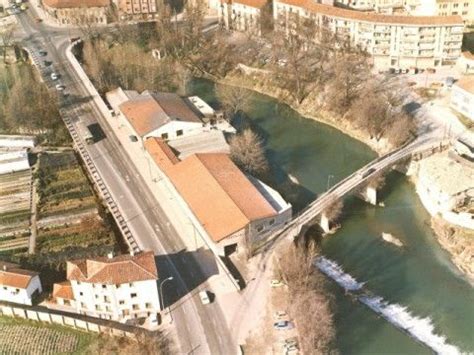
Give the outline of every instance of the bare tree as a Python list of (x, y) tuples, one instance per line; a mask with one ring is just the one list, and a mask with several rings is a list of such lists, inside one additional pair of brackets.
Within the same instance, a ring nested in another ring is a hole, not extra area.
[(326, 209), (324, 212), (328, 220), (332, 222), (337, 220), (341, 215), (343, 210), (343, 203), (341, 199), (338, 199), (328, 207)]
[(241, 133), (231, 138), (230, 143), (230, 155), (232, 160), (245, 171), (251, 174), (259, 176), (263, 175), (267, 172), (269, 167), (265, 155), (262, 139), (254, 132), (250, 129), (246, 129)]
[(8, 25), (3, 27), (0, 31), (0, 37), (1, 43), (3, 50), (3, 62), (6, 63), (6, 61), (7, 49), (12, 46), (13, 42), (13, 36), (15, 28), (15, 25)]
[(247, 108), (252, 95), (250, 91), (246, 89), (240, 87), (225, 85), (219, 85), (216, 89), (216, 96), (218, 100), (222, 105), (228, 117), (231, 117), (243, 111)]

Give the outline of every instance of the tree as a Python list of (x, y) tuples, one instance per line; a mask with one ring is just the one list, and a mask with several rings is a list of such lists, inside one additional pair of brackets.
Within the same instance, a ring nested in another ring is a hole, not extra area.
[(230, 156), (234, 163), (250, 174), (260, 176), (264, 175), (268, 170), (269, 167), (266, 159), (262, 140), (257, 134), (250, 129), (246, 129), (241, 133), (232, 137), (230, 140)]
[(226, 85), (219, 85), (216, 89), (216, 96), (218, 100), (222, 105), (228, 117), (231, 117), (245, 110), (248, 106), (252, 95), (250, 91), (241, 87), (232, 86)]
[(6, 63), (6, 59), (7, 51), (8, 47), (11, 47), (13, 43), (13, 36), (15, 28), (15, 25), (7, 25), (0, 29), (0, 37), (1, 43), (3, 50), (3, 62)]
[(338, 199), (328, 207), (326, 209), (324, 212), (327, 219), (332, 222), (333, 221), (337, 220), (341, 215), (343, 210), (343, 203), (341, 199)]

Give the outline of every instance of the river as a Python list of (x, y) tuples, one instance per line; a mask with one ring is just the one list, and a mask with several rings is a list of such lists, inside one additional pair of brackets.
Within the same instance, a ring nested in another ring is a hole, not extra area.
[[(452, 264), (447, 253), (440, 248), (429, 226), (430, 217), (419, 201), (413, 186), (400, 173), (391, 173), (380, 195), (386, 207), (373, 207), (353, 197), (346, 198), (342, 226), (335, 234), (323, 239), (322, 248), (324, 256), (334, 261), (358, 281), (365, 282), (364, 288), (392, 304), (400, 304), (390, 309), (403, 317), (403, 321), (418, 333), (443, 336), (435, 339), (452, 345), (462, 352), (474, 352), (474, 293), (471, 286)], [(264, 139), (271, 164), (275, 167), (275, 186), (292, 202), (296, 209), (304, 207), (310, 200), (372, 159), (376, 156), (367, 146), (328, 126), (302, 117), (292, 110), (263, 95), (253, 94), (251, 103), (246, 111), (253, 126)], [(347, 295), (332, 281), (329, 286), (334, 293), (336, 308), (337, 346), (342, 354), (372, 354), (393, 353), (414, 354), (433, 353), (432, 349), (417, 342), (376, 313)], [(212, 83), (196, 79), (190, 86), (191, 93), (199, 95), (209, 103), (217, 104)], [(403, 242), (404, 246), (400, 248), (381, 239), (381, 232), (388, 232)], [(285, 180), (288, 173), (299, 183), (298, 187)], [(434, 329), (430, 330), (430, 321)]]

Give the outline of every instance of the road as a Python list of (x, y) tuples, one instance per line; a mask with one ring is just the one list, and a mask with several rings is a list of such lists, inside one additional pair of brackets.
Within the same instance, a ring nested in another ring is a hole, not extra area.
[(66, 49), (69, 44), (69, 36), (77, 36), (77, 30), (59, 29), (35, 22), (36, 14), (34, 8), (30, 8), (28, 12), (17, 15), (22, 31), (22, 44), (32, 53), (37, 53), (41, 49), (48, 51), (47, 59), (54, 63), (51, 67), (40, 66), (46, 84), (53, 90), (56, 83), (48, 79), (52, 70), (60, 74), (60, 81), (66, 88), (69, 98), (61, 100), (63, 112), (74, 120), (80, 119), (88, 123), (99, 123), (107, 138), (91, 145), (85, 146), (97, 169), (125, 219), (140, 249), (152, 249), (155, 253), (161, 281), (170, 275), (175, 279), (163, 288), (165, 306), (171, 306), (173, 326), (176, 331), (181, 353), (210, 354), (233, 354), (237, 352), (237, 347), (227, 326), (222, 311), (217, 303), (205, 306), (201, 304), (197, 292), (206, 288), (206, 280), (194, 255), (186, 252), (184, 244), (165, 216), (158, 203), (151, 198), (151, 194), (127, 158), (119, 143), (110, 132), (107, 122), (88, 95), (87, 91), (66, 59)]

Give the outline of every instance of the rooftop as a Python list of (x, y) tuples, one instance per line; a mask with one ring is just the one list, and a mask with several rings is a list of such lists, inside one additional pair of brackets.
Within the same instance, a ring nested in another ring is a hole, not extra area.
[(174, 121), (181, 121), (201, 123), (202, 122), (198, 114), (190, 106), (185, 98), (173, 93), (154, 93), (149, 91), (145, 91), (141, 94), (133, 97), (129, 100), (120, 104), (119, 107), (123, 114), (135, 130), (139, 136), (143, 136), (159, 128), (169, 122)]
[(40, 275), (36, 272), (22, 269), (16, 264), (5, 262), (0, 262), (0, 285), (5, 286), (13, 287), (22, 289), (26, 289), (33, 278), (34, 277)]
[(276, 215), (278, 213), (246, 176), (231, 160), (228, 154), (214, 153), (194, 154), (181, 161), (177, 162), (175, 157), (169, 157), (169, 151), (165, 151), (163, 143), (159, 143), (159, 139), (151, 138), (146, 141), (145, 146), (152, 156), (159, 167), (163, 170), (211, 238), (217, 242), (246, 227), (252, 221)]
[(472, 94), (474, 94), (474, 76), (465, 76), (455, 83), (455, 85), (468, 92)]
[(59, 283), (55, 283), (53, 286), (53, 292), (52, 294), (53, 298), (59, 298), (71, 300), (74, 300), (74, 297), (72, 287), (70, 281), (66, 281)]
[(106, 7), (110, 5), (110, 0), (43, 0), (43, 4), (49, 7), (56, 8), (76, 8), (85, 7), (83, 8), (92, 7)]
[(125, 283), (149, 280), (154, 280), (158, 279), (158, 274), (154, 258), (153, 252), (149, 251), (133, 255), (126, 254), (114, 257), (100, 257), (93, 259), (85, 259), (70, 261), (67, 262), (67, 280), (72, 280), (89, 283), (110, 284), (121, 284)]
[(277, 0), (280, 2), (289, 5), (303, 8), (311, 12), (338, 18), (356, 20), (366, 22), (388, 24), (415, 25), (429, 26), (440, 25), (456, 25), (463, 26), (463, 21), (461, 16), (420, 16), (386, 15), (378, 13), (371, 13), (352, 10), (317, 3), (312, 0)]
[(191, 155), (197, 153), (212, 153), (210, 152), (227, 153), (231, 152), (227, 143), (223, 131), (217, 130), (211, 130), (188, 136), (184, 136), (173, 140), (167, 143), (178, 153), (178, 158), (182, 160)]

